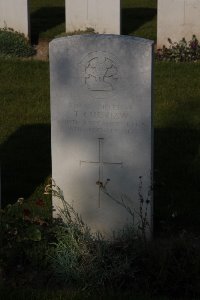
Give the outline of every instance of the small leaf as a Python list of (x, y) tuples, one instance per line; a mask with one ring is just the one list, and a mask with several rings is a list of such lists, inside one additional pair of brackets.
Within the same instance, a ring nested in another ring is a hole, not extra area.
[(38, 228), (34, 227), (30, 227), (29, 229), (28, 227), (27, 233), (27, 237), (29, 240), (36, 241), (40, 241), (41, 239), (41, 232)]

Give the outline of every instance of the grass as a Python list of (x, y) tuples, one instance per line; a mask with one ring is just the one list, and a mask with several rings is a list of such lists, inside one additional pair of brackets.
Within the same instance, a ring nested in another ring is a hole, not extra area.
[(125, 34), (138, 36), (154, 40), (156, 41), (157, 16), (157, 0), (123, 0), (122, 3), (122, 34)]
[(0, 79), (1, 88), (0, 93), (1, 105), (0, 122), (1, 126), (0, 139), (0, 156), (2, 176), (2, 192), (3, 204), (16, 201), (18, 197), (29, 197), (43, 180), (51, 171), (50, 144), (50, 118), (49, 95), (49, 78), (48, 63), (34, 61), (6, 60), (1, 60)]
[(200, 90), (199, 84), (200, 78), (200, 64), (178, 63), (157, 63), (155, 70), (155, 94), (156, 98), (155, 105), (155, 178), (156, 182), (155, 197), (155, 213), (157, 218), (164, 223), (168, 219), (174, 224), (175, 228), (179, 227), (187, 229), (199, 230), (199, 207), (200, 189), (198, 185), (200, 170), (200, 151), (199, 147), (200, 133), (200, 108), (199, 104)]
[(2, 289), (4, 290), (0, 291), (0, 295), (3, 299), (7, 300), (11, 300), (14, 298), (17, 300), (26, 300), (27, 298), (30, 300), (80, 300), (84, 299), (93, 300), (119, 300), (123, 299), (130, 300), (169, 300), (169, 298), (165, 297), (156, 297), (150, 298), (147, 296), (138, 296), (140, 295), (135, 296), (134, 293), (115, 294), (109, 294), (111, 293), (105, 294), (95, 295), (93, 294), (92, 296), (86, 295), (88, 293), (69, 291), (70, 290), (62, 291), (54, 291), (54, 292), (47, 290), (35, 291), (27, 289), (22, 290), (18, 289), (13, 289), (13, 293), (6, 289)]

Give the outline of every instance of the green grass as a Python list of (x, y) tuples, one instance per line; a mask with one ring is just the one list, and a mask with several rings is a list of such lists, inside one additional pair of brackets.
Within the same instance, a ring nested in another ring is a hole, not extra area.
[[(200, 93), (200, 64), (178, 63), (156, 63), (155, 72), (155, 147), (155, 177), (156, 181), (155, 198), (155, 217), (162, 221), (170, 220), (174, 224), (174, 228), (181, 227), (187, 229), (199, 230), (199, 209), (200, 189), (198, 184), (200, 171), (200, 150), (199, 146), (200, 136), (200, 107), (199, 103)], [(171, 218), (175, 212), (176, 218)]]
[(122, 34), (134, 35), (137, 36), (154, 40), (156, 40), (157, 16), (157, 0), (123, 0), (122, 3)]
[(9, 60), (1, 60), (0, 77), (0, 95), (1, 103), (0, 122), (1, 126), (0, 139), (0, 156), (2, 176), (2, 193), (3, 203), (7, 203), (16, 201), (18, 197), (27, 197), (31, 195), (36, 187), (51, 173), (50, 142), (50, 118), (49, 95), (49, 77), (48, 64), (43, 62), (31, 61)]

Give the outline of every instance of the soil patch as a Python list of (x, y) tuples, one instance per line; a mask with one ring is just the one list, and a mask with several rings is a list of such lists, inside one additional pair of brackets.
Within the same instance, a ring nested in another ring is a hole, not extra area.
[(39, 60), (47, 61), (49, 58), (49, 42), (51, 41), (47, 40), (39, 40), (37, 45), (34, 46), (34, 47), (36, 51), (36, 55), (33, 56), (34, 59)]

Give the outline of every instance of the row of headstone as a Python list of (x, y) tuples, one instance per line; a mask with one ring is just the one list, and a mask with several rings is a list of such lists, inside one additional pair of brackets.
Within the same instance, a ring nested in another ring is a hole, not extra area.
[(30, 23), (29, 16), (29, 0), (0, 0), (0, 28), (10, 28), (14, 29), (14, 30), (22, 33), (27, 37), (28, 37), (30, 32), (30, 28), (29, 23)]
[[(120, 24), (121, 0), (65, 0), (66, 14), (66, 32), (81, 30), (85, 30), (88, 28), (93, 28), (97, 33), (116, 34), (120, 34)], [(200, 0), (158, 0), (158, 14), (157, 37), (157, 47), (159, 48), (164, 45), (168, 46), (168, 38), (171, 38), (174, 42), (181, 40), (184, 36), (187, 40), (191, 39), (194, 33), (200, 39), (200, 17)], [(7, 27), (12, 28), (17, 31), (24, 33), (28, 37), (30, 32), (29, 19), (29, 0), (0, 0), (0, 28)]]
[[(65, 0), (66, 14), (66, 32), (70, 32), (80, 30), (87, 30), (87, 28), (93, 28), (96, 32), (109, 34), (110, 33), (116, 34), (120, 34), (120, 15), (121, 9), (120, 0)], [(30, 37), (30, 29), (29, 4), (29, 0), (0, 0), (0, 28), (11, 28), (19, 32), (24, 33), (26, 37)]]

